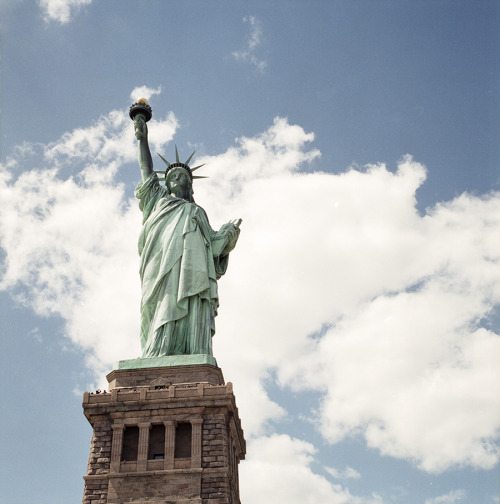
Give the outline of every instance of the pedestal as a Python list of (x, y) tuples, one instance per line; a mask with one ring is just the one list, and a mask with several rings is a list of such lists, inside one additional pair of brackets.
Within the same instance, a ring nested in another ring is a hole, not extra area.
[(83, 504), (182, 504), (239, 504), (238, 465), (245, 455), (245, 442), (231, 383), (225, 384), (219, 367), (206, 363), (160, 367), (134, 367), (131, 361), (122, 361), (107, 377), (110, 386), (108, 392), (96, 394), (85, 392), (83, 399), (84, 414), (94, 429), (85, 483)]

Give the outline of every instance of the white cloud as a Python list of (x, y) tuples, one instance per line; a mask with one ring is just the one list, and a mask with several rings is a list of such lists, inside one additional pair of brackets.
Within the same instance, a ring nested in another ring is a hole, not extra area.
[[(81, 128), (65, 134), (58, 141), (45, 146), (22, 149), (23, 157), (8, 163), (13, 172), (25, 169), (16, 180), (8, 171), (2, 171), (0, 183), (3, 204), (10, 209), (10, 216), (3, 213), (0, 222), (0, 242), (7, 254), (0, 287), (16, 293), (17, 299), (30, 306), (40, 315), (59, 315), (66, 321), (68, 338), (88, 352), (89, 365), (99, 373), (103, 373), (114, 361), (127, 356), (134, 357), (140, 353), (136, 336), (138, 329), (138, 266), (136, 242), (141, 219), (134, 204), (125, 199), (123, 186), (114, 181), (115, 172), (125, 163), (135, 161), (136, 155), (132, 123), (125, 112), (114, 111), (87, 128)], [(173, 137), (177, 122), (172, 113), (163, 120), (153, 121), (152, 145), (159, 149)], [(28, 153), (43, 160), (45, 169), (30, 170), (26, 165)]]
[[(488, 468), (498, 460), (494, 442), (498, 427), (498, 336), (478, 323), (489, 316), (498, 300), (498, 252), (495, 240), (499, 213), (499, 196), (478, 198), (465, 195), (431, 210), (422, 218), (415, 209), (415, 192), (426, 176), (424, 168), (406, 157), (394, 174), (381, 165), (371, 167), (365, 174), (352, 170), (339, 176), (295, 174), (283, 155), (270, 148), (269, 135), (242, 141), (241, 151), (231, 151), (208, 163), (221, 169), (211, 178), (222, 193), (232, 194), (229, 205), (225, 197), (219, 215), (244, 216), (242, 237), (230, 266), (239, 272), (221, 280), (224, 316), (217, 322), (222, 334), (216, 345), (225, 368), (238, 375), (236, 367), (232, 370), (232, 354), (254, 361), (255, 376), (261, 376), (263, 368), (275, 368), (282, 384), (327, 390), (321, 411), (322, 433), (332, 442), (357, 433), (364, 435), (369, 445), (388, 455), (414, 460), (426, 471), (440, 471), (457, 464)], [(305, 337), (331, 324), (320, 343)], [(286, 151), (296, 163), (302, 161), (291, 148)], [(218, 216), (217, 206), (212, 199), (210, 214)], [(211, 188), (202, 189), (215, 198)], [(226, 301), (224, 288), (231, 292)], [(230, 338), (238, 331), (239, 339)], [(289, 129), (281, 123), (283, 133)]]
[(331, 467), (325, 467), (325, 470), (333, 477), (337, 479), (357, 479), (361, 478), (361, 474), (350, 466), (345, 467), (347, 468), (341, 470)]
[(255, 53), (258, 47), (262, 42), (262, 30), (260, 21), (253, 16), (248, 16), (243, 18), (243, 22), (250, 24), (250, 33), (247, 40), (246, 48), (242, 50), (232, 52), (232, 56), (237, 60), (248, 62), (255, 66), (259, 72), (263, 72), (267, 65), (267, 62), (257, 57)]
[[(475, 198), (464, 195), (445, 205), (440, 205), (423, 218), (415, 214), (392, 229), (379, 229), (373, 240), (386, 239), (386, 257), (377, 257), (377, 245), (365, 242), (369, 255), (364, 259), (353, 252), (353, 262), (371, 261), (373, 270), (360, 273), (368, 291), (372, 280), (376, 281), (379, 291), (351, 312), (344, 311), (313, 349), (297, 379), (302, 379), (302, 386), (318, 387), (327, 384), (321, 412), (322, 432), (329, 441), (335, 442), (348, 435), (362, 434), (370, 445), (388, 455), (415, 460), (422, 469), (436, 473), (457, 464), (491, 468), (498, 460), (498, 448), (495, 442), (499, 424), (500, 376), (498, 366), (500, 347), (499, 336), (479, 323), (491, 316), (499, 300), (498, 253), (495, 236), (500, 223), (495, 222), (500, 210), (498, 197)], [(391, 227), (404, 214), (392, 206), (398, 216), (378, 223)], [(292, 372), (285, 368), (283, 382)], [(315, 362), (314, 375), (307, 363)]]
[(58, 21), (62, 24), (68, 23), (75, 11), (79, 11), (82, 7), (90, 4), (93, 0), (39, 0), (40, 6), (44, 14), (44, 19), (47, 23), (52, 20)]
[(28, 336), (31, 337), (40, 344), (43, 343), (43, 338), (38, 327), (35, 327), (35, 328), (30, 331), (29, 330)]
[(141, 86), (134, 88), (130, 95), (131, 99), (135, 102), (141, 98), (145, 98), (149, 101), (152, 96), (161, 94), (161, 86), (158, 86), (158, 88), (152, 88), (145, 86)]
[(273, 504), (280, 502), (291, 504), (315, 504), (319, 503), (340, 504), (382, 504), (381, 498), (375, 494), (367, 498), (354, 496), (346, 489), (339, 485), (332, 484), (325, 478), (313, 472), (309, 466), (314, 460), (315, 448), (309, 443), (291, 438), (286, 435), (273, 435), (268, 437), (262, 437), (252, 440), (248, 448), (249, 457), (240, 465), (241, 497), (242, 501), (252, 504)]
[[(466, 194), (433, 208), (422, 217), (415, 208), (415, 193), (425, 179), (426, 168), (406, 156), (393, 173), (382, 164), (338, 174), (300, 172), (300, 168), (320, 156), (310, 145), (315, 136), (279, 117), (265, 132), (252, 138), (242, 137), (222, 155), (193, 160), (196, 164), (206, 162), (209, 179), (195, 183), (195, 201), (206, 209), (214, 229), (231, 218), (243, 217), (242, 233), (226, 276), (220, 282), (221, 304), (213, 350), (227, 380), (234, 383), (247, 440), (257, 442), (287, 419), (287, 412), (268, 397), (263, 383), (274, 372), (281, 386), (324, 391), (320, 412), (307, 412), (332, 444), (347, 436), (363, 435), (367, 444), (385, 454), (410, 460), (426, 471), (440, 471), (457, 464), (491, 468), (497, 459), (495, 440), (498, 430), (498, 337), (485, 322), (498, 307), (499, 279), (497, 236), (500, 214), (500, 195), (477, 197)], [(137, 161), (132, 125), (126, 113), (114, 111), (92, 125), (66, 134), (48, 146), (24, 146), (16, 160), (8, 160), (0, 179), (3, 206), (9, 209), (0, 222), (0, 241), (8, 256), (0, 285), (31, 304), (38, 314), (60, 315), (66, 321), (68, 338), (88, 352), (88, 366), (102, 376), (115, 360), (138, 356), (139, 286), (136, 245), (140, 224), (139, 206), (116, 181), (121, 165)], [(299, 457), (288, 475), (295, 471), (318, 483), (315, 495), (334, 495), (338, 501), (345, 493), (311, 471), (310, 462), (315, 453), (298, 440), (280, 440)], [(148, 123), (153, 151), (161, 151), (174, 134), (178, 123), (172, 114)], [(30, 172), (26, 163), (40, 151), (44, 169)], [(247, 475), (267, 461), (259, 455), (248, 467)], [(10, 172), (25, 170), (16, 180)]]
[[(243, 376), (238, 370), (242, 360), (253, 362), (254, 377), (261, 376), (269, 369), (275, 369), (281, 385), (326, 391), (319, 416), (322, 434), (333, 444), (346, 436), (363, 435), (370, 446), (385, 454), (413, 461), (425, 471), (438, 472), (459, 464), (490, 469), (498, 459), (496, 440), (499, 424), (499, 337), (482, 323), (498, 309), (499, 287), (497, 232), (500, 226), (500, 198), (496, 195), (479, 198), (465, 194), (448, 203), (439, 204), (422, 217), (415, 208), (415, 192), (425, 179), (425, 168), (406, 156), (393, 174), (384, 165), (372, 166), (364, 173), (352, 170), (340, 175), (295, 173), (294, 166), (315, 156), (304, 148), (309, 140), (303, 132), (282, 151), (272, 130), (279, 129), (284, 137), (291, 138), (290, 126), (280, 120), (264, 136), (240, 140), (240, 149), (233, 149), (215, 159), (204, 159), (215, 173), (199, 190), (210, 199), (210, 214), (217, 218), (243, 216), (242, 233), (228, 276), (221, 281), (222, 308), (216, 345), (218, 356), (229, 376)], [(243, 418), (252, 416), (254, 411), (245, 401), (241, 406)], [(326, 327), (323, 337), (306, 337)], [(227, 196), (218, 205), (215, 192)]]
[(463, 490), (455, 490), (443, 495), (433, 498), (427, 499), (424, 504), (453, 504), (461, 500), (465, 499), (467, 493)]

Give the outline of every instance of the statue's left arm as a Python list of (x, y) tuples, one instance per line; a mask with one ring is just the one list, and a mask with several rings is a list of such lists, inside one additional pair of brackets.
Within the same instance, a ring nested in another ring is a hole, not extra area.
[(211, 227), (205, 212), (201, 207), (198, 207), (199, 211), (197, 220), (201, 228), (206, 240), (210, 243), (210, 247), (214, 263), (217, 279), (225, 274), (228, 264), (229, 254), (235, 247), (239, 236), (240, 230), (241, 218), (235, 221), (231, 221), (223, 225), (219, 231), (214, 231)]
[(240, 218), (236, 221), (231, 221), (223, 225), (219, 232), (221, 234), (226, 237), (226, 245), (222, 251), (221, 255), (227, 255), (235, 248), (240, 232), (240, 225), (242, 221)]
[(214, 261), (215, 270), (218, 278), (225, 274), (228, 266), (229, 254), (235, 247), (240, 233), (239, 224), (241, 223), (241, 219), (237, 221), (232, 221), (224, 224), (218, 232), (214, 232), (212, 238), (212, 250)]

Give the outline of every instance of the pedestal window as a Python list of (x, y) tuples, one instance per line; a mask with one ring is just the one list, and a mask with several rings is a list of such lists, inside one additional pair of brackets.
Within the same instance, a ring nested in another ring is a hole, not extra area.
[(175, 440), (175, 447), (174, 458), (191, 458), (192, 429), (191, 423), (178, 423), (176, 427)]
[(122, 455), (120, 460), (124, 461), (136, 461), (138, 457), (139, 435), (139, 428), (136, 426), (129, 426), (125, 428), (123, 435)]
[(153, 425), (150, 431), (149, 439), (148, 460), (161, 460), (165, 458), (165, 427), (162, 423), (161, 425)]

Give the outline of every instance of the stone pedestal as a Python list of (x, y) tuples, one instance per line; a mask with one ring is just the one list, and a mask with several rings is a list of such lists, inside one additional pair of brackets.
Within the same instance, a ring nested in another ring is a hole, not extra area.
[(180, 366), (136, 368), (126, 360), (107, 376), (110, 387), (108, 393), (84, 393), (83, 402), (84, 414), (94, 429), (85, 483), (83, 504), (239, 504), (238, 465), (245, 455), (245, 442), (231, 383), (225, 384), (220, 368), (209, 364), (196, 364)]

